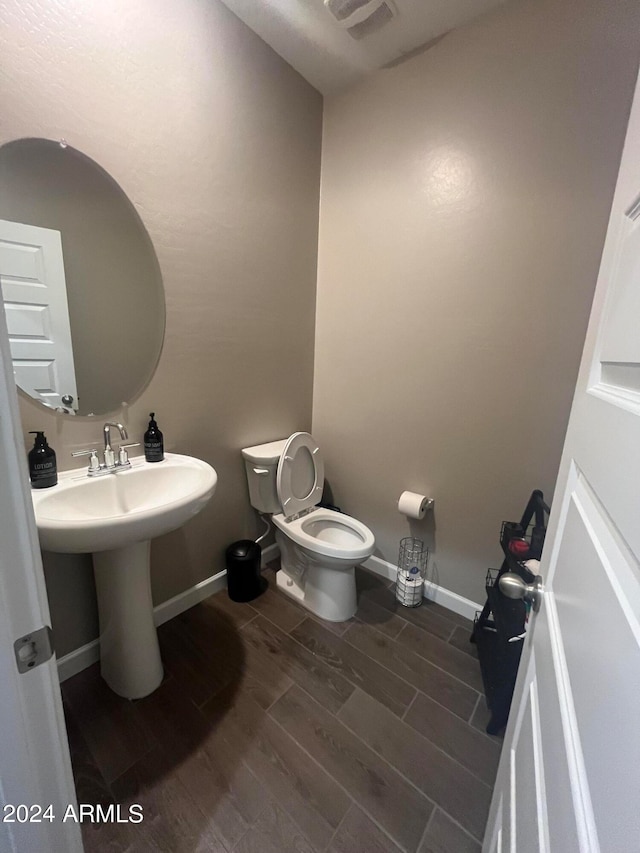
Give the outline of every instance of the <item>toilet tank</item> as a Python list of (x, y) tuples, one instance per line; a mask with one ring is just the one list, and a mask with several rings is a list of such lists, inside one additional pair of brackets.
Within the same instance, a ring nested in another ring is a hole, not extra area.
[(278, 513), (282, 511), (277, 493), (276, 478), (278, 462), (288, 439), (275, 441), (242, 449), (249, 489), (251, 505), (260, 512), (269, 513)]

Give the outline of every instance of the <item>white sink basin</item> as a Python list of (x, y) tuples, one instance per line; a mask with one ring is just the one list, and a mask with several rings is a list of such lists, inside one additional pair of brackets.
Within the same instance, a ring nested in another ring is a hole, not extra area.
[(155, 626), (150, 581), (150, 540), (177, 528), (199, 512), (213, 495), (217, 482), (216, 471), (205, 462), (189, 456), (167, 454), (161, 463), (148, 463), (143, 459), (133, 459), (131, 467), (111, 474), (90, 478), (84, 470), (61, 473), (57, 486), (44, 490), (31, 490), (40, 544), (44, 550), (66, 553), (92, 552), (99, 613), (101, 674), (115, 693), (130, 699), (141, 698), (156, 689), (163, 680), (163, 669)]
[(134, 459), (130, 468), (111, 474), (92, 478), (87, 476), (86, 470), (62, 472), (59, 476), (58, 485), (49, 489), (31, 491), (41, 547), (45, 550), (66, 553), (96, 552), (110, 550), (157, 537), (181, 526), (204, 507), (215, 491), (218, 475), (210, 465), (193, 457), (167, 453), (163, 462), (149, 464), (143, 459)]

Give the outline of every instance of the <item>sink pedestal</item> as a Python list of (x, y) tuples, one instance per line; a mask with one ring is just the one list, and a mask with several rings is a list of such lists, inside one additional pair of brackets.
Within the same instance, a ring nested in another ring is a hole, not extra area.
[(99, 613), (101, 674), (111, 689), (120, 696), (130, 699), (142, 698), (155, 690), (163, 680), (163, 671), (156, 629), (154, 623), (150, 579), (150, 540), (107, 551), (92, 553)]

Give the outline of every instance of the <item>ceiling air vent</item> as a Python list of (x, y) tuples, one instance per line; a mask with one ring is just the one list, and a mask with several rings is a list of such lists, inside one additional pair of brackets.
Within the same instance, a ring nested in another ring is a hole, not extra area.
[(323, 0), (326, 8), (340, 26), (345, 29), (355, 39), (359, 40), (375, 32), (391, 21), (397, 13), (390, 0)]

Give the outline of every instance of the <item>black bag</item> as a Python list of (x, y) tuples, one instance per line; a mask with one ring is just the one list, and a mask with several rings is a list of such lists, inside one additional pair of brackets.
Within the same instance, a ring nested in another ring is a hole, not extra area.
[(487, 600), (482, 611), (477, 614), (470, 640), (476, 644), (487, 705), (492, 715), (486, 729), (489, 734), (497, 734), (506, 726), (526, 630), (528, 607), (522, 599), (509, 599), (499, 590), (499, 578), (508, 571), (519, 575), (525, 583), (530, 584), (535, 577), (523, 564), (530, 559), (540, 560), (546, 532), (546, 521), (550, 511), (540, 490), (534, 490), (520, 522), (503, 522), (500, 535), (500, 542), (504, 555), (504, 560), (500, 569), (488, 569), (486, 577)]

